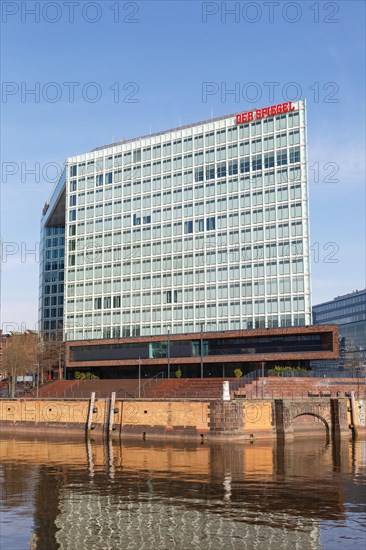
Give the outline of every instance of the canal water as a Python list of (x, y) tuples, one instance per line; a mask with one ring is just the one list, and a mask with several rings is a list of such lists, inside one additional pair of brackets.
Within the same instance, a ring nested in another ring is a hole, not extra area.
[(206, 444), (141, 441), (128, 441), (105, 444), (95, 441), (87, 443), (82, 439), (40, 438), (1, 435), (0, 440), (0, 550), (72, 550), (173, 549), (308, 550), (365, 549), (366, 441), (325, 442), (322, 438), (284, 443), (271, 442), (236, 444)]

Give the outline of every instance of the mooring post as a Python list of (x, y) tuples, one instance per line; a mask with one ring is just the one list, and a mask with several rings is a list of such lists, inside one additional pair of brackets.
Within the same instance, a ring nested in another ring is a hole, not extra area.
[(284, 409), (284, 404), (283, 399), (275, 399), (274, 402), (274, 416), (276, 433), (278, 440), (286, 438), (285, 437), (285, 432)]
[(92, 424), (92, 418), (95, 400), (95, 392), (92, 392), (91, 395), (89, 405), (88, 415), (87, 420), (86, 429), (86, 433), (87, 437), (90, 437), (90, 433)]
[(222, 397), (223, 401), (230, 401), (231, 397), (230, 396), (230, 392), (229, 381), (224, 381), (223, 384), (223, 390)]
[(116, 392), (112, 392), (111, 395), (109, 405), (109, 413), (108, 432), (108, 437), (110, 437), (112, 433), (113, 429), (114, 419), (114, 411), (116, 396)]
[(356, 418), (357, 420), (356, 411), (355, 392), (351, 390), (351, 424), (352, 432), (354, 437), (357, 438), (358, 434), (357, 425)]

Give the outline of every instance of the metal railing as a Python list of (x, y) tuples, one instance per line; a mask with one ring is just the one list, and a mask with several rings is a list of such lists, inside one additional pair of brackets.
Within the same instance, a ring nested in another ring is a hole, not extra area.
[(358, 369), (353, 371), (345, 369), (314, 369), (306, 372), (305, 376), (319, 378), (366, 378), (366, 369)]
[[(264, 391), (263, 398), (272, 400), (277, 399), (293, 400), (302, 399), (315, 399), (350, 398), (351, 395), (351, 391), (338, 391), (340, 390), (325, 391), (291, 390), (286, 389), (268, 390), (265, 387)], [(259, 387), (245, 392), (243, 395), (235, 395), (234, 398), (237, 399), (254, 400), (262, 399), (261, 387)], [(354, 391), (355, 397), (357, 399), (366, 399), (366, 388), (361, 388)]]
[(248, 384), (248, 385), (255, 381), (259, 378), (261, 377), (261, 370), (254, 370), (241, 377), (234, 381), (230, 381), (229, 385), (230, 387), (230, 392), (234, 392), (238, 390), (240, 388)]
[[(350, 398), (352, 390), (356, 399), (366, 399), (366, 389), (364, 385), (347, 390), (344, 389), (340, 390), (336, 388), (329, 390), (317, 390), (299, 389), (293, 390), (286, 388), (280, 388), (272, 389), (264, 387), (262, 393), (262, 387), (260, 383), (240, 394), (233, 392), (231, 395), (232, 399), (258, 400), (263, 399), (285, 399), (290, 400), (303, 399)], [(141, 400), (153, 401), (156, 400), (205, 400), (209, 401), (222, 399), (222, 395), (208, 390), (197, 390), (178, 391), (174, 390), (160, 391), (155, 396), (153, 391), (148, 398), (141, 395)], [(72, 393), (66, 397), (44, 396), (38, 398), (34, 397), (23, 397), (26, 401), (41, 400), (47, 401), (70, 400), (83, 400), (88, 401), (91, 395), (90, 391), (81, 391), (76, 394)], [(136, 395), (126, 393), (125, 395), (120, 395), (116, 398), (123, 401), (134, 401), (139, 399)], [(107, 399), (109, 395), (104, 394), (95, 398), (99, 399)], [(8, 396), (4, 399), (11, 399)], [(21, 397), (17, 396), (14, 399)]]
[(140, 397), (143, 397), (144, 395), (153, 384), (157, 382), (159, 378), (163, 379), (165, 377), (165, 373), (162, 371), (147, 380), (140, 386), (140, 390), (136, 390), (134, 397), (138, 398), (138, 394), (140, 391)]

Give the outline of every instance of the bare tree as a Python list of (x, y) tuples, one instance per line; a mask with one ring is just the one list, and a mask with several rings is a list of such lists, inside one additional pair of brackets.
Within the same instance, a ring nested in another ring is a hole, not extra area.
[(37, 360), (37, 352), (38, 334), (27, 330), (25, 333), (10, 333), (6, 339), (3, 349), (3, 356), (2, 358), (3, 368), (7, 373), (9, 384), (9, 393), (13, 398), (15, 395), (16, 383), (17, 377), (28, 374), (34, 371), (34, 366)]
[(51, 377), (54, 370), (58, 369), (58, 378), (62, 379), (64, 356), (64, 343), (62, 340), (54, 339), (44, 339), (39, 341), (38, 350), (39, 371), (43, 381), (44, 375), (48, 378)]

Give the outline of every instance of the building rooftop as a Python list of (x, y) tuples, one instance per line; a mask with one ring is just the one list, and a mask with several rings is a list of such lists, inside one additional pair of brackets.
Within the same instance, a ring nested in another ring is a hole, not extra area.
[(90, 151), (92, 152), (132, 142), (165, 134), (199, 126), (209, 123), (227, 119), (231, 117), (235, 117), (236, 113), (225, 115), (218, 117), (209, 119), (193, 123), (164, 130), (148, 134), (127, 139), (123, 138), (117, 142), (100, 146), (95, 147)]
[(366, 288), (362, 290), (355, 290), (351, 292), (344, 295), (341, 295), (336, 297), (331, 300), (326, 301), (315, 305), (312, 307), (314, 308), (325, 305), (326, 304), (332, 303), (339, 300), (342, 300), (358, 296), (366, 293)]
[[(196, 127), (206, 124), (216, 122), (230, 118), (234, 118), (238, 112), (253, 112), (257, 110), (256, 108), (250, 108), (244, 111), (237, 110), (237, 112), (220, 116), (192, 123), (152, 133), (127, 139), (123, 138), (118, 141), (113, 143), (95, 147), (90, 151), (92, 152), (128, 143), (169, 133)], [(302, 100), (294, 101), (293, 104), (305, 104), (305, 100), (303, 98)], [(274, 115), (268, 116), (265, 118), (272, 118), (279, 115), (276, 114)], [(256, 121), (249, 121), (244, 124), (249, 124)], [(282, 114), (289, 114), (287, 112)]]

